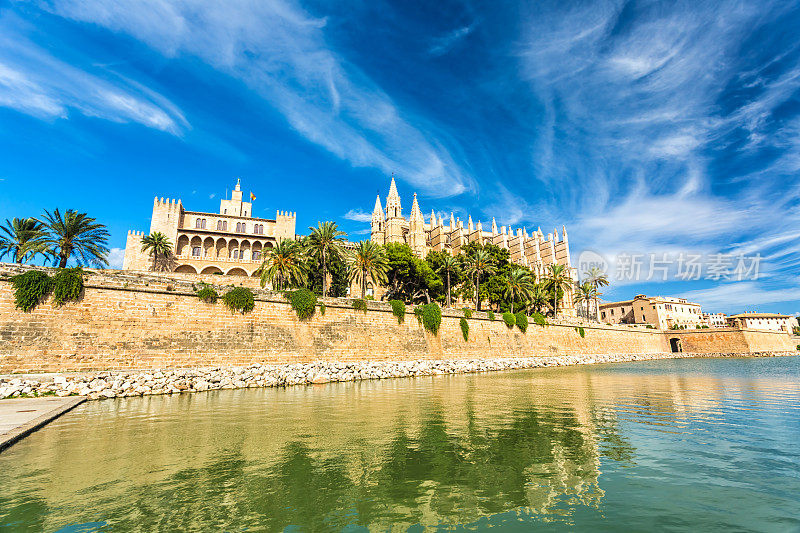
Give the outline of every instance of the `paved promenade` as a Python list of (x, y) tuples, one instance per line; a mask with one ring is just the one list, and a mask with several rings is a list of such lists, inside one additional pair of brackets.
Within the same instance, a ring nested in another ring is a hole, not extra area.
[(0, 452), (17, 441), (83, 402), (87, 399), (85, 397), (49, 397), (14, 399), (8, 399), (0, 401)]

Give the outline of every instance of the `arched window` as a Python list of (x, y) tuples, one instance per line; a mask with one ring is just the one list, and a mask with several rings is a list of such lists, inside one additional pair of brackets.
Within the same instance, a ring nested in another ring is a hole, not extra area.
[(217, 224), (217, 230), (220, 231), (227, 231), (227, 221), (225, 221), (220, 220)]
[(246, 230), (246, 224), (244, 223), (237, 223), (236, 230), (238, 232), (244, 233)]
[(202, 219), (198, 218), (196, 220), (196, 229), (201, 229), (202, 225)]
[(261, 254), (261, 252), (259, 251), (253, 251), (252, 254), (252, 259), (255, 260), (260, 260)]
[(232, 253), (232, 259), (238, 259), (239, 257), (239, 250), (233, 250)]
[(200, 257), (201, 255), (201, 248), (200, 246), (196, 246), (192, 248), (192, 256), (195, 257)]

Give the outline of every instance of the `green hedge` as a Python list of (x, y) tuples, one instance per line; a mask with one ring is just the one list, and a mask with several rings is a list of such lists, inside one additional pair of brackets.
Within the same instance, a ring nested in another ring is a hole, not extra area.
[(414, 307), (413, 312), (419, 324), (422, 325), (423, 321), (423, 319), (424, 305), (421, 305)]
[(528, 326), (528, 317), (522, 312), (518, 312), (515, 314), (516, 326), (524, 333), (526, 333)]
[(15, 293), (14, 292), (15, 307), (20, 309), (25, 312), (29, 312), (37, 305), (49, 295), (53, 287), (53, 279), (45, 272), (36, 270), (32, 270), (12, 277), (11, 280)]
[(585, 338), (585, 331), (583, 327), (575, 327), (576, 332), (578, 332), (581, 338)]
[(433, 302), (423, 306), (423, 324), (426, 330), (427, 330), (436, 336), (441, 325), (441, 309), (437, 303)]
[(389, 302), (391, 306), (393, 315), (398, 319), (398, 324), (402, 324), (404, 321), (406, 309), (406, 306), (404, 302), (399, 300), (390, 300)]
[(516, 319), (515, 315), (509, 312), (504, 312), (506, 313), (503, 313), (502, 317), (505, 323), (509, 328), (513, 328), (513, 327), (516, 323)]
[(490, 321), (494, 321), (495, 319), (495, 315), (493, 311), (489, 310), (487, 311), (486, 312), (487, 317)]
[(308, 319), (312, 317), (316, 308), (317, 302), (316, 294), (305, 288), (301, 288), (293, 291), (288, 291), (289, 300), (299, 319), (304, 320)]
[(326, 311), (326, 307), (324, 303), (319, 303), (319, 308), (321, 316), (325, 316)]
[(253, 310), (254, 306), (254, 294), (251, 289), (244, 287), (235, 287), (225, 293), (222, 299), (225, 304), (232, 312), (239, 311), (243, 314), (247, 313)]
[(467, 318), (462, 317), (460, 320), (460, 326), (464, 340), (468, 342), (469, 330), (469, 325), (466, 319)]
[(365, 300), (363, 299), (357, 299), (352, 302), (352, 306), (354, 310), (361, 311), (363, 311), (366, 315), (367, 311), (367, 305)]
[(544, 326), (548, 324), (546, 318), (539, 312), (534, 312), (532, 316), (533, 320), (537, 325)]
[(196, 291), (196, 294), (199, 299), (204, 302), (213, 304), (217, 302), (219, 295), (217, 291), (211, 286), (207, 284), (203, 284), (203, 285), (200, 289)]
[(65, 302), (78, 300), (84, 288), (83, 273), (81, 266), (74, 268), (68, 268), (60, 269), (53, 278), (53, 301), (56, 306), (63, 305)]
[(472, 318), (473, 314), (473, 312), (470, 308), (466, 308), (466, 307), (462, 309), (464, 313), (465, 318), (470, 319), (468, 318)]

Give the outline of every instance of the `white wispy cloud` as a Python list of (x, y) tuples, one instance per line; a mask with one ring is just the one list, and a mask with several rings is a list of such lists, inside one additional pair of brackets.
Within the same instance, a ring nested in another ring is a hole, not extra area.
[[(791, 120), (775, 121), (776, 110), (787, 104), (800, 87), (800, 63), (795, 52), (784, 56), (780, 75), (768, 62), (742, 73), (742, 41), (782, 18), (791, 7), (776, 1), (749, 5), (733, 1), (714, 4), (703, 2), (635, 6), (621, 1), (609, 0), (584, 4), (535, 6), (519, 44), (521, 72), (543, 109), (532, 149), (533, 166), (543, 189), (542, 199), (531, 211), (572, 221), (570, 239), (573, 250), (588, 248), (612, 257), (623, 251), (644, 253), (725, 252), (735, 248), (731, 243), (754, 242), (747, 250), (764, 254), (769, 278), (741, 286), (759, 291), (762, 299), (781, 296), (771, 284), (782, 278), (789, 294), (800, 286), (800, 281), (786, 277), (786, 269), (798, 262), (797, 252), (770, 251), (767, 238), (781, 234), (785, 250), (797, 226), (796, 207), (800, 191), (795, 179), (787, 179), (800, 168), (800, 127)], [(782, 154), (767, 167), (753, 169), (751, 161), (742, 164), (740, 169), (726, 161), (731, 171), (719, 171), (721, 159), (765, 147), (779, 147)], [(751, 90), (729, 99), (730, 88), (746, 82)], [(741, 130), (749, 141), (741, 148), (732, 148)], [(718, 294), (735, 294), (727, 284)]]
[(446, 54), (456, 46), (460, 42), (473, 32), (476, 25), (476, 22), (467, 26), (460, 27), (441, 37), (435, 39), (428, 51), (432, 56), (440, 56)]
[(116, 269), (121, 269), (123, 265), (125, 250), (124, 248), (111, 248), (107, 257), (109, 264), (109, 268)]
[(362, 210), (357, 208), (358, 209), (352, 209), (343, 215), (345, 219), (358, 222), (371, 222), (371, 214), (367, 213)]
[(32, 43), (25, 35), (26, 24), (13, 15), (7, 13), (0, 16), (0, 105), (43, 119), (50, 120), (67, 118), (71, 112), (121, 123), (133, 122), (176, 135), (182, 134), (189, 126), (181, 111), (164, 97), (131, 80), (123, 78), (106, 71), (89, 72), (60, 60), (46, 50)]
[(194, 55), (222, 72), (241, 80), (282, 113), (291, 127), (304, 137), (357, 167), (374, 167), (385, 173), (396, 171), (398, 177), (435, 196), (457, 195), (474, 188), (473, 181), (438, 143), (429, 139), (435, 127), (424, 120), (400, 109), (384, 91), (365, 74), (328, 45), (325, 34), (326, 20), (312, 17), (294, 1), (211, 3), (194, 0), (150, 0), (144, 5), (138, 0), (98, 0), (91, 2), (71, 0), (54, 0), (46, 5), (52, 12), (70, 19), (97, 24), (114, 31), (127, 33), (167, 56)]

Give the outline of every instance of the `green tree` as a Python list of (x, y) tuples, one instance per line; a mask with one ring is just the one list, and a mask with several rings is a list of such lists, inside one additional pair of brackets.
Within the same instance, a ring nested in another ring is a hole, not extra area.
[(261, 277), (261, 286), (264, 287), (269, 281), (275, 290), (282, 290), (303, 285), (306, 279), (307, 269), (306, 259), (303, 248), (299, 242), (289, 239), (283, 239), (273, 248), (268, 249), (259, 269)]
[[(325, 277), (330, 280), (326, 296), (339, 297), (346, 296), (349, 283), (347, 268), (344, 260), (345, 254), (339, 255), (329, 255), (327, 262), (327, 269), (329, 276)], [(307, 260), (307, 284), (308, 288), (317, 294), (322, 295), (322, 282), (323, 278), (321, 261), (317, 258), (309, 257)]]
[(586, 316), (587, 320), (589, 317), (589, 308), (595, 300), (597, 296), (597, 292), (593, 285), (590, 282), (586, 281), (584, 283), (580, 284), (573, 298), (575, 304), (585, 308)]
[(527, 268), (517, 267), (509, 272), (505, 279), (505, 294), (510, 302), (511, 312), (514, 313), (514, 301), (520, 298), (527, 300), (529, 297), (534, 285), (531, 273)]
[(585, 274), (585, 281), (591, 283), (595, 290), (596, 294), (594, 304), (594, 310), (595, 318), (597, 321), (598, 303), (597, 298), (602, 294), (598, 292), (600, 287), (604, 287), (609, 285), (608, 275), (604, 271), (597, 267), (591, 267)]
[(475, 277), (476, 297), (476, 310), (480, 312), (480, 302), (481, 298), (480, 291), (480, 279), (483, 274), (491, 275), (495, 273), (496, 269), (489, 251), (482, 249), (478, 249), (470, 256), (468, 256), (466, 262), (468, 274)]
[[(446, 253), (441, 259), (440, 265), (437, 271), (443, 275), (446, 281), (446, 305), (448, 308), (452, 306), (451, 292), (452, 282), (457, 273), (460, 268), (460, 263), (457, 258)], [(429, 253), (427, 257), (431, 258), (431, 253)], [(430, 263), (426, 257), (426, 262)]]
[(549, 264), (545, 277), (545, 281), (553, 299), (553, 317), (557, 317), (558, 306), (558, 302), (560, 298), (559, 293), (568, 291), (572, 285), (572, 280), (566, 267), (560, 264)]
[(528, 299), (530, 307), (533, 311), (541, 313), (548, 305), (549, 298), (548, 296), (548, 292), (541, 283), (536, 283), (531, 289)]
[[(464, 262), (479, 249), (488, 251), (495, 269), (493, 273), (487, 274), (485, 278), (481, 277), (480, 292), (481, 301), (487, 300), (499, 310), (504, 310), (509, 308), (505, 295), (505, 280), (509, 272), (518, 266), (510, 262), (510, 255), (508, 250), (492, 244), (481, 245), (476, 242), (466, 245), (463, 249), (465, 253)], [(475, 279), (471, 277), (471, 281), (465, 285), (463, 292), (469, 294), (470, 298), (474, 297), (475, 287)]]
[(435, 299), (441, 294), (443, 287), (442, 281), (427, 262), (416, 257), (408, 245), (399, 243), (387, 243), (384, 248), (386, 252), (388, 267), (386, 274), (389, 286), (387, 297), (401, 299), (407, 302), (423, 301), (430, 303), (431, 299)]
[(159, 264), (159, 256), (163, 257), (163, 261), (162, 266), (172, 254), (172, 244), (166, 235), (160, 232), (154, 232), (149, 235), (142, 236), (141, 242), (142, 246), (141, 251), (146, 252), (153, 256), (152, 270), (155, 271)]
[(370, 278), (375, 284), (386, 283), (386, 273), (388, 269), (388, 261), (383, 247), (369, 240), (365, 240), (357, 243), (355, 250), (351, 251), (346, 258), (349, 274), (349, 279), (360, 284), (361, 288), (361, 299), (365, 298), (366, 292), (367, 279)]
[(322, 268), (322, 296), (327, 295), (327, 287), (328, 259), (335, 256), (339, 257), (341, 253), (344, 240), (342, 238), (348, 234), (339, 230), (335, 222), (325, 221), (327, 222), (318, 222), (318, 228), (309, 227), (310, 233), (305, 242), (305, 245), (308, 253), (311, 257), (319, 260)]
[(44, 226), (41, 222), (33, 218), (14, 218), (10, 220), (6, 219), (5, 225), (0, 226), (0, 260), (7, 255), (11, 256), (12, 261), (21, 264), (39, 253), (46, 254), (47, 248), (44, 239), (45, 235)]
[(107, 266), (108, 244), (109, 233), (105, 226), (86, 214), (68, 208), (63, 214), (56, 208), (52, 213), (45, 210), (42, 221), (47, 229), (47, 234), (42, 241), (50, 249), (60, 268), (66, 267), (68, 261), (73, 255), (79, 265), (91, 265), (101, 268)]

